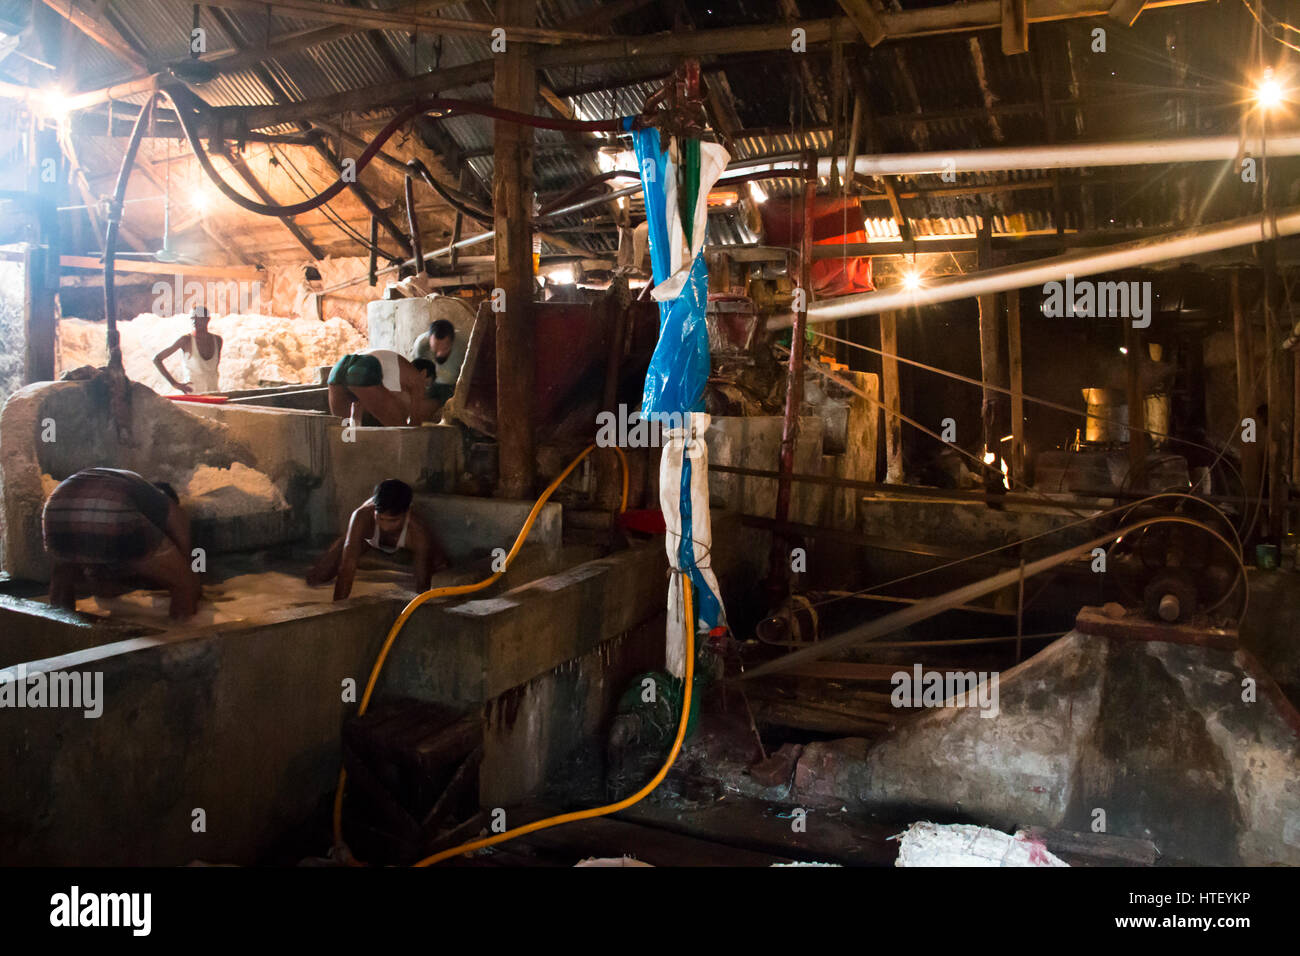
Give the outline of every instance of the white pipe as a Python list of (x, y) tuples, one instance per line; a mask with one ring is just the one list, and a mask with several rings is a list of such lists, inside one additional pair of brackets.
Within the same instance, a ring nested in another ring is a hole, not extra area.
[[(911, 175), (1012, 170), (1075, 168), (1192, 162), (1232, 161), (1240, 155), (1300, 156), (1300, 134), (1278, 134), (1261, 141), (1257, 138), (1242, 140), (1235, 136), (1193, 137), (1125, 142), (1074, 143), (1037, 146), (958, 150), (938, 152), (861, 155), (856, 159), (855, 172), (865, 175)], [(833, 161), (843, 170), (843, 159), (825, 157), (818, 161), (818, 176), (829, 176)]]
[[(809, 305), (807, 322), (826, 322), (1007, 291), (1063, 280), (1068, 276), (1087, 276), (1213, 252), (1300, 233), (1300, 205), (1269, 215), (1256, 215), (1100, 248), (1085, 249), (1027, 263), (1019, 263), (964, 276), (953, 277), (915, 290), (892, 289), (820, 301)], [(790, 327), (793, 319), (789, 314), (771, 318), (766, 325), (770, 330)]]

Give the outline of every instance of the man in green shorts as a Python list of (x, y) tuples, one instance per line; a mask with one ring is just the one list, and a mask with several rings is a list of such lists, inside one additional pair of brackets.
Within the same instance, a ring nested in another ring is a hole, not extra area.
[(438, 405), (425, 397), (428, 384), (436, 375), (436, 365), (421, 358), (412, 363), (396, 352), (388, 349), (372, 349), (364, 352), (345, 355), (334, 366), (328, 378), (328, 395), (331, 414), (360, 424), (356, 412), (357, 404), (383, 426), (420, 425), (436, 413)]

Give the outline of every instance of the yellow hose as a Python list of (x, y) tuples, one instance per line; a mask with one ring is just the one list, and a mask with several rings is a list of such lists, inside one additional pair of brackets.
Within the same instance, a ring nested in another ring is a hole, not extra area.
[[(425, 591), (410, 601), (399, 615), (389, 632), (372, 668), (358, 711), (358, 717), (366, 713), (381, 670), (396, 638), (412, 614), (424, 603), (432, 599), (473, 593), (488, 587), (503, 576), (527, 538), (542, 508), (570, 473), (598, 446), (593, 444), (576, 457), (548, 486), (534, 504), (510, 551), (506, 556), (501, 570), (476, 583), (435, 588)], [(347, 774), (341, 767), (333, 809), (333, 826), (335, 845), (346, 850), (342, 832), (342, 807)], [(613, 446), (613, 450), (618, 454), (622, 471), (622, 487), (619, 514), (626, 510), (629, 483), (629, 471), (626, 457), (620, 448)], [(346, 857), (351, 864), (362, 865), (347, 852)], [(688, 661), (688, 677), (690, 672), (690, 662)]]
[(643, 799), (661, 783), (676, 760), (683, 742), (689, 718), (692, 694), (695, 625), (689, 574), (676, 572), (682, 574), (685, 647), (686, 658), (681, 718), (675, 739), (666, 761), (652, 780), (634, 794), (618, 802), (599, 807), (557, 815), (488, 837), (471, 841), (435, 854), (415, 863), (414, 867), (426, 867), (452, 857), (510, 840), (528, 833), (570, 822), (612, 814), (631, 806)]

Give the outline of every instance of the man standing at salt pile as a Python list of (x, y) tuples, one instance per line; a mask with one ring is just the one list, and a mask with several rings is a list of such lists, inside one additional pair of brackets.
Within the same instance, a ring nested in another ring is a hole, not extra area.
[[(172, 345), (156, 354), (153, 361), (155, 366), (173, 387), (185, 394), (216, 392), (220, 390), (218, 369), (222, 346), (222, 339), (208, 331), (210, 314), (205, 306), (195, 306), (191, 313), (193, 331), (177, 339)], [(188, 383), (179, 383), (165, 367), (165, 360), (178, 350), (184, 353), (188, 377)]]
[(386, 349), (371, 349), (360, 353), (345, 355), (335, 363), (328, 378), (328, 400), (331, 414), (360, 424), (356, 414), (356, 404), (376, 419), (381, 426), (419, 426), (437, 412), (438, 403), (425, 397), (428, 386), (436, 377), (437, 369), (432, 362), (422, 359), (411, 362), (397, 352)]
[(192, 568), (189, 519), (172, 487), (164, 483), (151, 484), (135, 472), (110, 468), (93, 468), (79, 471), (58, 485), (47, 500), (42, 517), (44, 544), (53, 562), (50, 593), (50, 604), (75, 611), (78, 583), (88, 581), (96, 587), (115, 577), (138, 576), (170, 590), (170, 615), (177, 619), (195, 614), (202, 587)]
[(368, 548), (389, 554), (405, 549), (413, 555), (415, 585), (418, 592), (428, 590), (433, 573), (449, 565), (433, 531), (411, 512), (413, 492), (409, 485), (397, 479), (386, 479), (375, 486), (372, 496), (353, 512), (345, 536), (339, 537), (308, 572), (306, 582), (314, 587), (335, 579), (334, 601), (346, 599), (350, 594), (360, 557)]

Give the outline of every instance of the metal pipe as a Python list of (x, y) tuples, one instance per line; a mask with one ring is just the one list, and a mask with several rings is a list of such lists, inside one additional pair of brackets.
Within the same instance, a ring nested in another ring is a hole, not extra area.
[[(1265, 142), (1257, 138), (1243, 140), (1235, 136), (1192, 137), (1124, 142), (1066, 143), (1025, 147), (1000, 147), (980, 149), (868, 155), (856, 158), (855, 173), (883, 176), (1064, 168), (1077, 168), (1194, 162), (1231, 161), (1242, 155), (1262, 156), (1266, 148), (1269, 156), (1300, 156), (1300, 133), (1271, 135)], [(818, 176), (830, 176), (832, 162), (843, 168), (839, 157), (824, 157), (818, 161)]]
[[(1162, 262), (1270, 240), (1300, 233), (1300, 205), (1267, 216), (1255, 215), (1105, 247), (1076, 251), (1027, 263), (1020, 263), (945, 280), (914, 290), (895, 289), (843, 297), (816, 303), (809, 308), (808, 321), (814, 323), (833, 321), (910, 307), (929, 305), (1039, 285), (1073, 276), (1085, 276)], [(771, 318), (766, 326), (770, 329), (788, 328), (793, 322), (789, 314)]]

